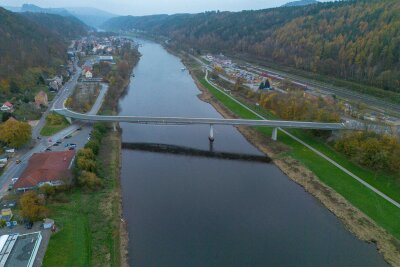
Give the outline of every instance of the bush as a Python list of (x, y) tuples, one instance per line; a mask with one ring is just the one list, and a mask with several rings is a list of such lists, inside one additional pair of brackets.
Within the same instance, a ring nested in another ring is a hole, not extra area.
[(78, 177), (78, 182), (80, 186), (90, 189), (93, 189), (91, 190), (97, 189), (102, 186), (102, 182), (97, 176), (95, 173), (87, 171), (82, 171)]

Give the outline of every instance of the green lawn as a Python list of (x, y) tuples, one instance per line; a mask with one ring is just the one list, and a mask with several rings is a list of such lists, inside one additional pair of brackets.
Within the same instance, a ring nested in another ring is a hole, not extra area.
[[(298, 160), (317, 175), (319, 179), (346, 198), (349, 202), (362, 211), (371, 218), (379, 225), (387, 230), (397, 238), (400, 239), (400, 209), (395, 206), (365, 187), (345, 173), (325, 160), (284, 133), (279, 132), (278, 137), (279, 141), (291, 147), (290, 156)], [(338, 153), (316, 138), (301, 130), (291, 130), (290, 132), (294, 135), (336, 161), (343, 166), (381, 191), (400, 203), (400, 187), (399, 178), (385, 174), (379, 174), (363, 168), (349, 161), (342, 155)], [(259, 119), (258, 117), (235, 102), (227, 96), (215, 88), (202, 77), (199, 82), (205, 87), (221, 102), (229, 109), (241, 118), (254, 119)], [(258, 127), (257, 130), (267, 136), (271, 136), (272, 130), (271, 128)], [(269, 118), (274, 118), (272, 115), (265, 111), (260, 114)]]
[(43, 262), (43, 266), (53, 267), (88, 266), (120, 266), (120, 252), (119, 248), (120, 236), (119, 227), (120, 223), (119, 210), (119, 195), (115, 193), (119, 187), (117, 175), (119, 168), (120, 139), (113, 133), (102, 141), (102, 145), (98, 158), (99, 166), (106, 166), (105, 168), (101, 168), (99, 177), (103, 177), (103, 188), (98, 191), (90, 192), (75, 188), (72, 192), (66, 193), (67, 203), (54, 203), (49, 206), (51, 213), (51, 218), (55, 220), (56, 224), (60, 227), (60, 231), (52, 236)]
[(66, 119), (64, 119), (60, 124), (54, 125), (50, 124), (47, 120), (46, 123), (40, 133), (43, 136), (51, 136), (57, 133), (66, 128), (70, 125)]

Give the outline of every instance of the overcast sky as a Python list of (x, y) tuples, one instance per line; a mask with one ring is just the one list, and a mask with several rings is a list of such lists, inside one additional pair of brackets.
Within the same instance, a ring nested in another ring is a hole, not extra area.
[(84, 6), (93, 7), (121, 15), (141, 15), (158, 14), (187, 13), (195, 13), (212, 10), (221, 10), (238, 11), (246, 9), (261, 9), (279, 6), (293, 0), (0, 0), (0, 5), (5, 6), (20, 6), (25, 3), (30, 3), (38, 5), (42, 7), (82, 7)]

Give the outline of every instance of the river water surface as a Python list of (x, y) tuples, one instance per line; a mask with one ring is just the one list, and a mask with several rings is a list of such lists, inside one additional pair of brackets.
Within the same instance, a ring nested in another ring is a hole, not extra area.
[[(123, 149), (122, 170), (123, 212), (128, 225), (129, 237), (129, 262), (131, 266), (359, 266), (387, 266), (374, 245), (360, 241), (344, 228), (340, 221), (302, 188), (292, 181), (273, 164), (151, 152)], [(140, 40), (142, 57), (134, 71), (135, 75), (130, 84), (127, 95), (120, 101), (121, 115), (188, 116), (221, 118), (220, 114), (210, 105), (199, 100), (197, 96), (200, 92), (189, 74), (181, 70), (184, 66), (177, 57), (170, 54), (159, 45), (148, 41)], [(160, 126), (121, 124), (123, 131), (123, 142), (165, 144), (209, 150), (208, 126)], [(262, 155), (259, 151), (246, 141), (234, 127), (215, 127), (214, 151)]]

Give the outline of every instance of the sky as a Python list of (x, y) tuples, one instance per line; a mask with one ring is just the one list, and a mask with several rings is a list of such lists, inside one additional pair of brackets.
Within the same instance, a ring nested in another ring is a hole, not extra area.
[(93, 7), (119, 15), (139, 15), (162, 14), (185, 13), (196, 13), (213, 10), (228, 11), (237, 11), (253, 9), (260, 9), (280, 6), (281, 5), (293, 0), (0, 0), (0, 6), (20, 6), (25, 3), (34, 4), (43, 7)]

